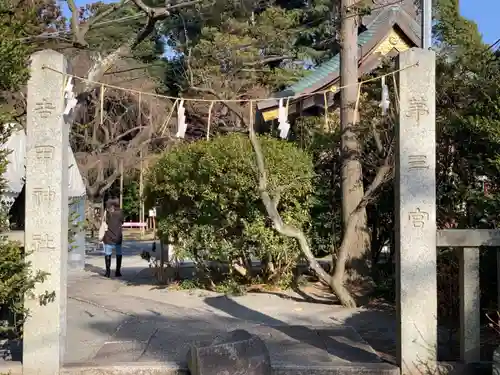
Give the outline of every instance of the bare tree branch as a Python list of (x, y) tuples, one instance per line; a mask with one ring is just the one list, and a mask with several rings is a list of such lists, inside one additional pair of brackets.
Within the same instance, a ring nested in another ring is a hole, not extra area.
[(141, 0), (131, 0), (139, 10), (141, 10), (149, 16), (147, 17), (154, 19), (158, 19), (161, 17), (166, 17), (170, 14), (169, 9), (170, 8), (164, 7), (151, 7), (147, 5)]
[[(235, 114), (242, 122), (243, 125), (246, 122), (240, 110), (239, 109), (233, 102), (221, 101), (221, 105), (222, 104)], [(189, 87), (195, 91), (202, 93), (206, 93), (211, 95), (220, 100), (224, 99), (222, 98), (221, 98), (219, 94), (214, 90), (210, 88), (206, 88), (194, 86)]]
[[(99, 13), (85, 23), (80, 25), (80, 31), (82, 39), (84, 39), (88, 31), (101, 20), (113, 13), (127, 4), (129, 0), (122, 0), (112, 5), (108, 8), (100, 13)], [(74, 1), (70, 0), (68, 1)], [(73, 16), (73, 11), (72, 14)]]
[[(153, 33), (157, 21), (164, 20), (170, 15), (172, 10), (190, 6), (200, 3), (202, 0), (192, 0), (165, 7), (149, 7), (141, 0), (131, 0), (138, 9), (146, 14), (148, 18), (145, 25), (138, 33), (105, 57), (97, 60), (89, 70), (87, 76), (88, 80), (94, 82), (87, 82), (83, 91), (88, 92), (95, 88), (95, 82), (100, 81), (106, 72), (121, 58), (131, 55), (133, 49)], [(68, 4), (71, 11), (71, 25), (73, 36), (74, 44), (81, 48), (87, 48), (88, 44), (85, 39), (86, 34), (96, 22), (102, 19), (127, 4), (130, 0), (123, 0), (113, 5), (87, 22), (82, 24), (79, 19), (80, 13), (78, 8), (74, 0), (68, 0)]]
[(141, 10), (149, 16), (147, 17), (154, 19), (155, 21), (162, 20), (169, 16), (171, 14), (170, 11), (176, 9), (185, 7), (197, 4), (201, 2), (201, 0), (194, 0), (183, 2), (165, 7), (151, 7), (147, 5), (141, 0), (130, 0), (135, 4), (137, 8)]
[(76, 4), (74, 0), (68, 0), (68, 5), (71, 12), (71, 26), (73, 34), (73, 38), (75, 45), (85, 47), (89, 44), (85, 40), (81, 32), (79, 18), (80, 14), (79, 9)]
[(153, 63), (150, 64), (146, 64), (142, 66), (125, 69), (114, 71), (109, 71), (104, 74), (107, 75), (113, 75), (127, 73), (138, 70), (148, 69), (146, 68), (157, 66), (157, 64)]
[(267, 176), (263, 153), (254, 129), (252, 124), (249, 128), (249, 135), (251, 143), (255, 153), (259, 176), (259, 190), (262, 201), (271, 220), (275, 229), (284, 236), (296, 239), (303, 254), (306, 258), (310, 267), (311, 267), (321, 281), (332, 289), (344, 306), (351, 307), (356, 307), (355, 302), (350, 295), (348, 291), (344, 288), (342, 280), (338, 282), (328, 274), (316, 260), (303, 231), (296, 227), (284, 223), (277, 209), (277, 205), (279, 197), (272, 199), (267, 189)]
[(254, 66), (258, 66), (268, 64), (274, 62), (280, 62), (284, 60), (289, 60), (295, 58), (292, 56), (270, 56), (260, 60), (259, 60), (252, 62), (245, 63), (244, 65), (249, 67)]
[(354, 244), (357, 229), (357, 225), (363, 211), (366, 207), (374, 198), (378, 190), (386, 182), (392, 168), (389, 155), (385, 158), (382, 166), (380, 166), (374, 179), (366, 191), (363, 198), (349, 218), (340, 248), (338, 252), (335, 267), (335, 271), (333, 277), (327, 274), (321, 266), (316, 260), (303, 231), (296, 227), (284, 223), (278, 211), (279, 198), (282, 189), (278, 189), (277, 194), (272, 199), (267, 188), (267, 174), (264, 160), (264, 156), (254, 129), (252, 124), (249, 128), (250, 140), (255, 153), (259, 175), (259, 190), (262, 200), (267, 212), (273, 223), (275, 229), (281, 234), (288, 237), (296, 239), (302, 252), (306, 258), (310, 266), (322, 282), (331, 288), (338, 298), (343, 306), (350, 307), (355, 307), (356, 303), (343, 284), (346, 263), (349, 255), (349, 250)]

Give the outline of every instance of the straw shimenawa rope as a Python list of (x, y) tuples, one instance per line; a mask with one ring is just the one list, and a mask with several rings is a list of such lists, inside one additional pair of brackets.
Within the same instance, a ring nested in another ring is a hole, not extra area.
[[(45, 65), (41, 68), (50, 70), (68, 77), (72, 77), (81, 81), (105, 87), (132, 93), (159, 98), (171, 99), (176, 101), (181, 100), (197, 102), (227, 102), (240, 103), (262, 101), (275, 101), (281, 99), (294, 100), (299, 98), (313, 96), (311, 95), (321, 94), (325, 95), (326, 93), (331, 92), (331, 89), (324, 90), (311, 93), (305, 93), (280, 98), (271, 97), (265, 98), (239, 99), (215, 99), (193, 98), (183, 98), (140, 91), (133, 89), (129, 89), (114, 85), (91, 80), (64, 72), (58, 70)], [(383, 77), (392, 76), (396, 73), (418, 66), (418, 63), (389, 72), (382, 75), (348, 85), (338, 87), (337, 90), (341, 90), (345, 88), (370, 82), (376, 81), (383, 78)]]

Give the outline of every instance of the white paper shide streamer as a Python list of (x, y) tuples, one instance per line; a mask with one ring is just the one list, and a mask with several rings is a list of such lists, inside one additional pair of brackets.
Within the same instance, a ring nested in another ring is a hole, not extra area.
[(278, 116), (278, 120), (279, 124), (278, 128), (280, 131), (280, 137), (285, 140), (288, 136), (290, 125), (288, 121), (288, 113), (287, 108), (283, 104), (283, 99), (280, 99), (279, 101)]
[(385, 81), (385, 77), (384, 75), (381, 79), (381, 86), (382, 90), (381, 101), (379, 105), (380, 108), (381, 106), (382, 111), (382, 115), (386, 115), (388, 109), (390, 104), (389, 94), (389, 90), (387, 85)]
[(184, 104), (184, 100), (180, 100), (178, 106), (177, 111), (177, 115), (178, 125), (177, 130), (176, 137), (180, 138), (184, 138), (187, 127), (186, 121)]
[(72, 77), (69, 77), (64, 92), (66, 103), (65, 109), (63, 113), (65, 115), (69, 115), (77, 103), (77, 100), (74, 93), (73, 88)]

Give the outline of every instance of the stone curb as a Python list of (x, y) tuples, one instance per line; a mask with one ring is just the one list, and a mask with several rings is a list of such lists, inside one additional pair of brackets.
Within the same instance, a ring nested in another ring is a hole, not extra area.
[[(181, 365), (174, 363), (163, 362), (165, 363), (134, 362), (136, 363), (122, 363), (115, 365), (83, 364), (71, 364), (65, 365), (61, 371), (61, 375), (169, 375), (189, 375), (189, 370)], [(364, 363), (351, 363), (344, 366), (333, 365), (331, 366), (288, 366), (279, 364), (273, 365), (273, 375), (365, 375), (399, 375), (399, 368), (385, 363), (374, 364)], [(0, 364), (0, 374), (22, 375), (22, 365), (18, 362)]]
[[(65, 365), (61, 372), (61, 375), (189, 375), (188, 369), (176, 363), (140, 362), (133, 363), (122, 363), (114, 365), (84, 364), (69, 364)], [(297, 366), (273, 365), (273, 375), (377, 375), (399, 375), (400, 372), (398, 367), (385, 363), (372, 364), (366, 363), (351, 363), (344, 366), (311, 366), (303, 367)], [(492, 362), (482, 362), (466, 365), (455, 362), (439, 362), (440, 369), (434, 373), (439, 375), (450, 374), (465, 374), (476, 373), (473, 369), (482, 368), (491, 368)], [(22, 375), (22, 364), (19, 362), (4, 362), (0, 361), (0, 374), (18, 375)]]

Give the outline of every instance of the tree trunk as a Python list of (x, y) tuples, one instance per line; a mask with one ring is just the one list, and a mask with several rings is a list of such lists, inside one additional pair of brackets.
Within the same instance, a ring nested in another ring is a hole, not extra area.
[[(357, 122), (358, 116), (356, 103), (358, 95), (358, 49), (357, 45), (358, 37), (358, 17), (356, 13), (355, 0), (341, 0), (341, 41), (340, 64), (340, 84), (342, 88), (340, 93), (341, 105), (340, 115), (342, 134), (341, 142), (342, 154), (342, 164), (341, 168), (342, 182), (342, 219), (344, 236), (347, 232), (347, 224), (351, 216), (358, 206), (364, 196), (362, 168), (360, 158), (361, 146), (357, 137)], [(366, 254), (369, 248), (369, 234), (367, 226), (367, 219), (366, 210), (364, 207), (356, 218), (357, 222), (352, 245), (349, 249), (349, 265), (354, 272), (353, 277), (359, 277), (369, 276), (369, 272)]]
[[(313, 253), (310, 248), (306, 237), (303, 231), (299, 228), (284, 223), (277, 209), (278, 204), (280, 197), (280, 187), (275, 193), (275, 197), (272, 199), (267, 189), (267, 176), (263, 154), (253, 126), (252, 117), (250, 115), (249, 136), (250, 140), (255, 153), (257, 165), (259, 173), (259, 190), (261, 199), (272, 222), (275, 229), (281, 234), (287, 237), (295, 239), (298, 243), (301, 251), (308, 263), (309, 267), (313, 270), (320, 281), (331, 288), (338, 298), (341, 304), (346, 307), (353, 308), (357, 305), (348, 290), (344, 287), (342, 277), (337, 277), (344, 274), (344, 264), (339, 266), (339, 260), (337, 260), (336, 272), (333, 277), (326, 272), (315, 258)], [(342, 246), (339, 252), (340, 256), (340, 262), (345, 261), (347, 251), (346, 246)]]

